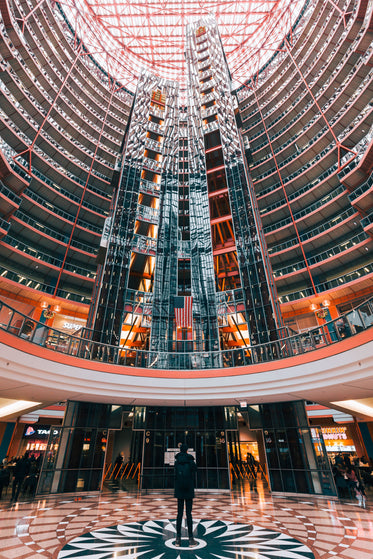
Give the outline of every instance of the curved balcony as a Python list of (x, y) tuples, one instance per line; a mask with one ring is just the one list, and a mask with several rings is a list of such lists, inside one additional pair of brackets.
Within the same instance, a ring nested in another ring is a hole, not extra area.
[[(55, 254), (48, 254), (46, 250), (42, 250), (36, 245), (32, 245), (15, 238), (8, 234), (2, 241), (3, 244), (13, 248), (14, 252), (21, 253), (26, 256), (35, 260), (41, 265), (44, 265), (59, 270), (63, 264), (63, 258)], [(87, 264), (85, 268), (76, 263), (65, 262), (63, 273), (69, 273), (75, 276), (79, 276), (87, 281), (91, 281), (95, 279), (96, 275), (96, 268)]]
[[(329, 232), (340, 224), (342, 224), (350, 220), (358, 217), (357, 212), (352, 208), (350, 208), (339, 214), (333, 216), (327, 221), (309, 230), (305, 231), (299, 235), (299, 240), (303, 243), (312, 240), (325, 232)], [(272, 246), (268, 248), (268, 252), (270, 255), (285, 251), (299, 244), (298, 237), (294, 237), (285, 241)]]
[[(325, 274), (318, 274), (319, 281), (315, 282), (315, 286), (317, 293), (335, 290), (348, 283), (359, 282), (361, 278), (368, 276), (371, 280), (373, 277), (373, 264), (366, 264), (363, 266), (359, 263), (356, 268), (351, 271), (344, 273), (341, 270), (339, 277), (325, 277)], [(298, 283), (293, 287), (286, 284), (282, 286), (276, 283), (280, 304), (314, 297), (314, 289), (306, 286), (300, 288)]]
[[(55, 243), (66, 247), (69, 239), (66, 233), (62, 233), (47, 225), (40, 223), (33, 217), (32, 217), (20, 210), (17, 211), (12, 218), (12, 221), (18, 222), (23, 226), (27, 225), (28, 226), (35, 231), (39, 232), (43, 238), (52, 239)], [(95, 247), (91, 244), (85, 243), (73, 238), (71, 239), (70, 248), (84, 254), (96, 257), (98, 246), (98, 241)]]
[(99, 343), (92, 340), (90, 331), (83, 329), (80, 336), (72, 336), (48, 326), (45, 322), (39, 322), (20, 312), (0, 300), (0, 329), (36, 345), (41, 346), (56, 352), (86, 360), (140, 368), (173, 370), (214, 369), (222, 369), (283, 360), (337, 344), (346, 338), (352, 337), (372, 327), (373, 323), (373, 297), (353, 310), (335, 319), (301, 334), (283, 337), (269, 343), (253, 345), (224, 351), (200, 351), (178, 352), (176, 344), (172, 351), (160, 353)]
[[(307, 255), (307, 261), (310, 268), (323, 264), (331, 260), (335, 260), (337, 256), (343, 257), (341, 256), (350, 250), (356, 250), (359, 246), (364, 248), (370, 236), (364, 231), (351, 238), (340, 239), (335, 241), (336, 244), (331, 246), (321, 252), (314, 254)], [(277, 278), (289, 275), (293, 275), (304, 270), (306, 266), (304, 259), (300, 260), (280, 267), (280, 266), (273, 270), (274, 277)]]
[[(69, 223), (73, 224), (75, 220), (74, 214), (66, 212), (55, 205), (50, 203), (44, 198), (31, 191), (27, 191), (27, 194), (24, 194), (24, 198), (37, 204), (44, 209), (49, 213), (54, 216), (58, 216), (62, 219), (69, 222)], [(75, 224), (82, 229), (88, 230), (94, 234), (100, 237), (102, 233), (102, 228), (96, 225), (85, 220), (79, 218)]]
[[(324, 73), (327, 66), (331, 61), (335, 65), (333, 58), (339, 50), (344, 38), (348, 36), (350, 42), (358, 42), (359, 35), (353, 26), (357, 12), (357, 5), (349, 6), (352, 15), (344, 29), (342, 18), (333, 13), (329, 5), (322, 2), (311, 2), (309, 7), (312, 14), (311, 25), (304, 29), (306, 32), (303, 36), (298, 33), (293, 46), (295, 60), (306, 75), (309, 74), (312, 86)], [(275, 57), (267, 69), (261, 72), (257, 85), (258, 89), (257, 96), (259, 102), (264, 99), (264, 106), (286, 102), (288, 93), (295, 91), (299, 84), (290, 85), (296, 78), (296, 73), (287, 53), (283, 52)], [(246, 100), (250, 98), (249, 94), (245, 100), (240, 99), (240, 103), (245, 102), (245, 110), (250, 107), (250, 103)], [(284, 91), (285, 95), (282, 99), (278, 99), (277, 92)], [(327, 53), (327, 58), (321, 55), (322, 49)], [(321, 53), (318, 57), (313, 56), (315, 52)], [(256, 103), (252, 95), (252, 103)], [(256, 112), (251, 111), (250, 115)]]
[[(165, 405), (175, 405), (175, 401), (187, 405), (209, 402), (236, 404), (244, 400), (250, 403), (307, 399), (324, 402), (328, 397), (338, 400), (361, 397), (371, 386), (371, 374), (373, 363), (373, 328), (367, 324), (372, 318), (371, 300), (367, 308), (359, 307), (354, 317), (352, 312), (341, 319), (362, 330), (350, 334), (334, 321), (336, 341), (331, 341), (325, 327), (272, 344), (273, 349), (260, 346), (252, 349), (252, 359), (248, 358), (249, 351), (234, 350), (216, 355), (214, 366), (206, 367), (209, 354), (166, 354), (173, 369), (162, 368), (167, 363), (161, 354), (157, 363), (147, 360), (144, 352), (122, 353), (124, 361), (119, 363), (119, 354), (110, 353), (110, 346), (95, 360), (88, 354), (96, 348), (90, 342), (76, 336), (71, 338), (16, 311), (3, 303), (0, 307), (0, 341), (2, 366), (0, 376), (8, 397), (25, 398), (34, 394), (38, 401), (59, 401), (64, 398), (115, 403), (122, 402), (140, 405), (158, 401)], [(280, 353), (273, 361), (275, 347)], [(187, 361), (193, 368), (175, 368), (185, 366)], [(118, 355), (118, 363), (110, 361)], [(138, 368), (147, 364), (149, 368)], [(259, 362), (254, 361), (255, 355)]]
[[(44, 74), (52, 83), (57, 84), (64, 79), (64, 74), (68, 71), (76, 56), (76, 51), (71, 53), (70, 59), (62, 58), (59, 54), (59, 50), (57, 45), (53, 45), (50, 41), (51, 31), (49, 23), (47, 19), (41, 19), (39, 11), (39, 18), (33, 10), (33, 6), (31, 4), (28, 10), (34, 18), (34, 24), (25, 26), (25, 36), (30, 47), (30, 51), (25, 58), (25, 61), (31, 68), (33, 64), (38, 66), (43, 69)], [(97, 89), (87, 81), (79, 71), (76, 64), (73, 72), (71, 72), (71, 78), (75, 83), (75, 89), (83, 91), (83, 95), (86, 95), (88, 99), (95, 97), (94, 102), (98, 109), (104, 109), (107, 100), (101, 95), (97, 95)], [(111, 117), (119, 123), (122, 115), (112, 113)], [(21, 6), (13, 6), (16, 18)], [(35, 30), (44, 29), (45, 33), (39, 33), (40, 37)], [(39, 74), (36, 71), (35, 75)]]

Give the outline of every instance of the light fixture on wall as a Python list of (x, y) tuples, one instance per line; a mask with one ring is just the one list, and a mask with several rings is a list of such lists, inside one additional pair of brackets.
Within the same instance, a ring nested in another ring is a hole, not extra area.
[(53, 318), (54, 316), (54, 312), (49, 308), (45, 309), (44, 308), (42, 315), (43, 313), (44, 318), (49, 319)]
[(321, 308), (317, 310), (315, 314), (320, 319), (325, 319), (327, 315), (328, 312), (326, 308)]

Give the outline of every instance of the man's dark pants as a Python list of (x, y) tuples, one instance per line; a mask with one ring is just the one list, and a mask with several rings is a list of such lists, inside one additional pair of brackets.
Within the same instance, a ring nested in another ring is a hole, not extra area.
[(181, 528), (184, 506), (184, 502), (185, 504), (188, 533), (189, 538), (193, 536), (192, 510), (193, 499), (178, 499), (178, 508), (176, 526), (176, 531), (177, 537), (181, 537)]
[(22, 477), (20, 478), (16, 477), (13, 479), (12, 492), (12, 500), (13, 500), (17, 501), (19, 496), (20, 491), (23, 483), (24, 478)]

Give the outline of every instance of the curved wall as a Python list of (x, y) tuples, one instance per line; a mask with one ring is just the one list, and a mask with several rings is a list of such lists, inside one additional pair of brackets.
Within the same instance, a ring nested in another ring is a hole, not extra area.
[(109, 211), (112, 193), (110, 183), (128, 116), (131, 97), (127, 92), (96, 67), (79, 45), (75, 45), (58, 9), (45, 2), (30, 15), (22, 33), (22, 18), (28, 15), (36, 3), (30, 2), (1, 3), (4, 23), (0, 31), (2, 131), (1, 135), (2, 169), (0, 195), (5, 205), (2, 213), (3, 233), (0, 249), (0, 276), (45, 293), (84, 303), (90, 302), (97, 267), (96, 258), (105, 218)]
[[(372, 111), (372, 6), (363, 0), (332, 3), (316, 0), (309, 3), (306, 20), (262, 72), (239, 91), (243, 130), (250, 143), (250, 170), (254, 183), (277, 289), (284, 314), (299, 305), (308, 311), (311, 299), (321, 303), (324, 299), (353, 300), (371, 293), (373, 274), (372, 251)], [(40, 302), (47, 295), (68, 306), (72, 300), (85, 316), (92, 298), (97, 268), (97, 254), (105, 218), (109, 212), (112, 195), (111, 181), (132, 101), (131, 95), (97, 66), (74, 39), (56, 4), (34, 0), (3, 0), (1, 4), (0, 79), (1, 110), (0, 179), (0, 286), (18, 299), (27, 298)]]
[(317, 296), (357, 281), (372, 286), (372, 205), (368, 200), (372, 192), (372, 110), (371, 99), (373, 68), (372, 63), (372, 11), (367, 2), (338, 2), (335, 10), (329, 2), (318, 1), (312, 3), (313, 14), (301, 32), (285, 40), (283, 50), (263, 72), (239, 91), (240, 106), (244, 134), (250, 145), (250, 166), (278, 293), (282, 303)]

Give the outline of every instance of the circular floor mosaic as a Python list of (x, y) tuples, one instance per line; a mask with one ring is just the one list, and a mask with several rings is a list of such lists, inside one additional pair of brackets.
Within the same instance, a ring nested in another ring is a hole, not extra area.
[(213, 520), (193, 520), (194, 537), (198, 545), (192, 548), (188, 548), (188, 539), (182, 537), (181, 547), (175, 547), (175, 520), (147, 521), (122, 524), (96, 530), (75, 538), (65, 545), (58, 555), (58, 559), (76, 559), (80, 558), (101, 559), (116, 559), (124, 557), (130, 559), (205, 559), (315, 559), (311, 550), (305, 545), (288, 535), (265, 528), (253, 525)]

